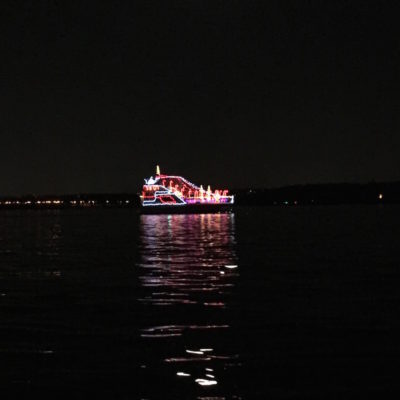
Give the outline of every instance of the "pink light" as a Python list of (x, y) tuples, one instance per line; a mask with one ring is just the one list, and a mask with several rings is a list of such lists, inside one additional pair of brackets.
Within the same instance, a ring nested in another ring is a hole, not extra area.
[(173, 205), (198, 204), (233, 203), (235, 197), (228, 195), (228, 189), (220, 190), (215, 190), (212, 193), (210, 186), (207, 187), (207, 190), (203, 190), (203, 186), (198, 187), (181, 176), (165, 175), (157, 175), (155, 180), (150, 179), (146, 181), (152, 184), (143, 185), (142, 204), (152, 206), (150, 205), (168, 204)]

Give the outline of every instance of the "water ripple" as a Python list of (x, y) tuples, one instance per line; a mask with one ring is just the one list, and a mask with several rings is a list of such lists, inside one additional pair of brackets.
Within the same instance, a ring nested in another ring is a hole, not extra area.
[[(138, 301), (146, 308), (146, 312), (153, 323), (158, 319), (164, 323), (142, 327), (140, 333), (142, 339), (154, 344), (149, 359), (142, 362), (147, 365), (146, 372), (155, 375), (161, 372), (155, 368), (173, 368), (184, 365), (185, 369), (177, 368), (171, 376), (179, 377), (183, 383), (189, 380), (200, 389), (208, 391), (224, 382), (224, 375), (228, 369), (238, 364), (239, 355), (224, 349), (224, 342), (229, 332), (229, 319), (226, 313), (229, 308), (229, 300), (239, 273), (235, 251), (234, 214), (217, 214), (213, 215), (179, 215), (175, 216), (159, 215), (147, 215), (141, 217), (141, 230), (140, 261), (137, 265), (139, 272), (139, 280), (142, 289)], [(153, 359), (158, 357), (161, 364), (156, 364)], [(219, 396), (206, 398), (223, 399)], [(162, 307), (163, 312), (158, 311)], [(160, 367), (164, 363), (165, 367)]]

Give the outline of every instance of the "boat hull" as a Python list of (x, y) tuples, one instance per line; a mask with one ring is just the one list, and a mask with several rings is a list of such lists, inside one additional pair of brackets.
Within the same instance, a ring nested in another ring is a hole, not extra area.
[(170, 205), (148, 206), (141, 206), (140, 210), (141, 214), (193, 214), (216, 213), (228, 213), (233, 211), (233, 204), (197, 204), (189, 205), (191, 204), (181, 205), (182, 206)]

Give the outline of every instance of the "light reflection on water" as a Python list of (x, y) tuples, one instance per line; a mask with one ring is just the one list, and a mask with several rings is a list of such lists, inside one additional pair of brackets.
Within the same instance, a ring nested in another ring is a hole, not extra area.
[(236, 399), (240, 397), (254, 399), (387, 398), (387, 393), (399, 392), (398, 375), (392, 361), (400, 359), (398, 304), (400, 218), (399, 207), (328, 206), (291, 208), (235, 208), (235, 215), (138, 216), (136, 210), (120, 209), (0, 211), (0, 349), (2, 370), (0, 381), (2, 398), (59, 397), (62, 392), (67, 399)]
[(238, 354), (226, 353), (224, 343), (229, 337), (230, 324), (228, 314), (230, 297), (235, 288), (235, 282), (239, 275), (238, 261), (235, 252), (235, 214), (203, 214), (201, 215), (142, 215), (140, 223), (141, 227), (141, 238), (139, 272), (139, 278), (142, 288), (142, 296), (138, 299), (146, 309), (149, 324), (141, 328), (140, 337), (152, 343), (145, 343), (149, 349), (149, 357), (143, 366), (150, 374), (154, 373), (158, 378), (170, 380), (169, 384), (179, 384), (184, 380), (190, 380), (192, 385), (201, 387), (220, 387), (227, 369), (240, 365)]

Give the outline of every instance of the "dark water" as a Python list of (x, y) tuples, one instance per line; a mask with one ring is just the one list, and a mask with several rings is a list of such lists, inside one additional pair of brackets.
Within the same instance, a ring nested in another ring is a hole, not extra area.
[(134, 210), (0, 211), (0, 387), (3, 398), (31, 398), (35, 393), (45, 397), (132, 399), (296, 399), (334, 399), (388, 396), (399, 392), (400, 347), (399, 343), (400, 207), (344, 206), (338, 207), (238, 209), (235, 214), (213, 215), (138, 216)]

